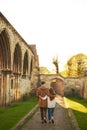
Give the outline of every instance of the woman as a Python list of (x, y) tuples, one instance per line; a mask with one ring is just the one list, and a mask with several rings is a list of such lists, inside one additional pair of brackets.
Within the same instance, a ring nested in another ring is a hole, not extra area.
[(47, 100), (48, 104), (48, 118), (50, 124), (51, 122), (54, 123), (54, 112), (56, 103), (55, 100), (56, 95), (53, 89), (51, 87), (49, 90), (50, 95), (51, 95), (53, 96), (48, 96)]

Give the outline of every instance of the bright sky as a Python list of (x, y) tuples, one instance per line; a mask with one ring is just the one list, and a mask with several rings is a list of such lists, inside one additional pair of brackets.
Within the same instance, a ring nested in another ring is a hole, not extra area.
[(54, 56), (57, 56), (59, 61), (59, 67), (60, 71), (64, 69), (64, 65), (66, 64), (68, 59), (72, 56), (79, 53), (87, 54), (87, 50), (86, 46), (87, 42), (87, 0), (0, 0), (0, 10), (2, 13), (14, 27), (23, 38), (28, 44), (36, 44), (37, 50), (39, 57), (40, 66), (45, 66), (51, 69), (55, 66), (52, 64), (52, 60)]

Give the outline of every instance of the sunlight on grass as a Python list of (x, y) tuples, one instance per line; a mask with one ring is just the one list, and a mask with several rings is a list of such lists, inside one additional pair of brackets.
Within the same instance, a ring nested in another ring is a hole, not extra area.
[(83, 105), (75, 101), (73, 101), (69, 99), (66, 98), (69, 104), (69, 108), (73, 108), (73, 110), (76, 110), (80, 112), (87, 113), (87, 107), (86, 107)]
[(69, 107), (72, 111), (78, 123), (80, 130), (87, 130), (87, 100), (82, 99), (73, 97), (67, 97), (66, 100), (69, 106)]

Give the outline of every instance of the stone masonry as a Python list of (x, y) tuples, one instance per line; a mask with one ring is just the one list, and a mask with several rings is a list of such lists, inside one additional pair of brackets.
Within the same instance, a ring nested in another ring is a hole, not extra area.
[(14, 28), (8, 21), (2, 13), (0, 11), (0, 107), (5, 106), (11, 103), (12, 102), (20, 100), (24, 97), (22, 96), (29, 94), (29, 93), (33, 88), (38, 81), (39, 65), (38, 54), (37, 56), (36, 46), (34, 45), (30, 45), (26, 43), (26, 42)]

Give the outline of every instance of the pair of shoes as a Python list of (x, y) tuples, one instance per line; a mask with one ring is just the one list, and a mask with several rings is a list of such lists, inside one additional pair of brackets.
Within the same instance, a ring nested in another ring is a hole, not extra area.
[(46, 119), (44, 119), (44, 123), (47, 123)]
[(46, 117), (44, 117), (44, 123), (47, 123)]
[(49, 124), (51, 124), (51, 120), (49, 120)]
[(53, 119), (51, 120), (54, 125), (54, 120)]

